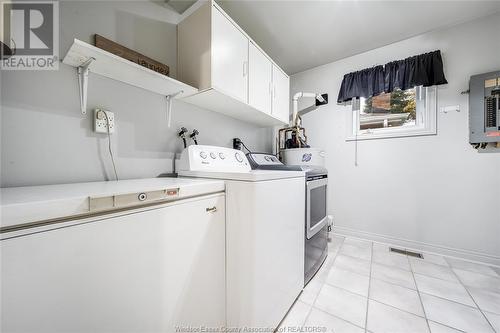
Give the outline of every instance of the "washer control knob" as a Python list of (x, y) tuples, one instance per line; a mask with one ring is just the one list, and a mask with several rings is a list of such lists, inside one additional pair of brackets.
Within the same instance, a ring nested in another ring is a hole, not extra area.
[(140, 193), (138, 196), (138, 200), (140, 201), (144, 201), (148, 198), (147, 197), (146, 193)]
[(211, 151), (210, 156), (212, 159), (216, 159), (217, 155), (216, 157), (216, 153), (212, 152)]
[(242, 157), (239, 153), (235, 153), (235, 157), (237, 161), (241, 163), (242, 161), (243, 163), (243, 159)]
[(266, 156), (264, 157), (265, 161), (269, 162), (272, 161), (270, 157), (268, 156)]
[(202, 159), (206, 159), (207, 155), (204, 151), (202, 151), (200, 152), (200, 156)]
[(222, 153), (219, 153), (220, 160), (221, 158), (222, 160), (226, 158), (225, 157), (224, 153), (220, 152)]

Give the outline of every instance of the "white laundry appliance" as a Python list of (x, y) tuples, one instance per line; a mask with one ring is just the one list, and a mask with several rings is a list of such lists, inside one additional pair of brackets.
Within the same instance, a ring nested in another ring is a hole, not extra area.
[(327, 189), (328, 183), (328, 172), (326, 168), (316, 165), (311, 165), (310, 161), (301, 162), (300, 160), (292, 160), (297, 164), (287, 165), (283, 164), (273, 155), (262, 153), (248, 153), (247, 157), (253, 169), (268, 170), (301, 170), (305, 172), (306, 189), (305, 202), (305, 260), (304, 281), (306, 285), (320, 269), (328, 254), (328, 237), (330, 216), (328, 216), (327, 204), (328, 193)]
[(177, 165), (177, 173), (182, 177), (212, 178), (225, 180), (226, 188), (226, 264), (227, 326), (275, 329), (284, 317), (303, 288), (304, 282), (304, 255), (305, 175), (302, 171), (251, 170), (249, 162), (242, 151), (227, 148), (211, 146), (192, 145), (183, 151)]
[(187, 331), (191, 327), (223, 327), (225, 322), (225, 215), (224, 182), (216, 180), (157, 178), (147, 179), (13, 188), (1, 189), (1, 226), (0, 230), (1, 272), (1, 332), (98, 332), (164, 332)]

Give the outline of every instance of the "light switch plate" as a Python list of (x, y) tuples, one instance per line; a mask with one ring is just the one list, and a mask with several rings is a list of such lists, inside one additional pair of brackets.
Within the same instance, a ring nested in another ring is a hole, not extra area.
[(444, 113), (455, 112), (460, 112), (460, 105), (455, 105), (451, 106), (444, 106), (440, 108), (440, 112)]
[[(102, 133), (107, 134), (108, 132), (108, 120), (109, 122), (109, 133), (114, 133), (115, 130), (114, 113), (103, 109), (95, 109), (94, 112), (94, 131), (97, 133)], [(106, 114), (108, 119), (106, 119), (105, 113)]]

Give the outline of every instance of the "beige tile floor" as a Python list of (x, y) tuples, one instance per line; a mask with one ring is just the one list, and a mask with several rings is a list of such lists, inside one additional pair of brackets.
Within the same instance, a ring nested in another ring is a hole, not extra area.
[(329, 255), (321, 269), (306, 287), (281, 324), (277, 332), (326, 332), (417, 333), (424, 332), (439, 333), (443, 332), (500, 333), (500, 269), (498, 268), (423, 252), (424, 258), (419, 259), (389, 252), (389, 245), (351, 238), (346, 238), (334, 235), (329, 245)]

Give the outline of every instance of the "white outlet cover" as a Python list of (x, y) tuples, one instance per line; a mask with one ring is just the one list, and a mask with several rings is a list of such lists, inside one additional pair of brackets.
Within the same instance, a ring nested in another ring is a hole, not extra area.
[(114, 133), (115, 129), (114, 114), (115, 113), (101, 109), (95, 109), (94, 112), (94, 131), (97, 133), (102, 133), (107, 134), (108, 132), (107, 124), (107, 120), (106, 117), (100, 112), (105, 112), (109, 121), (109, 134)]

